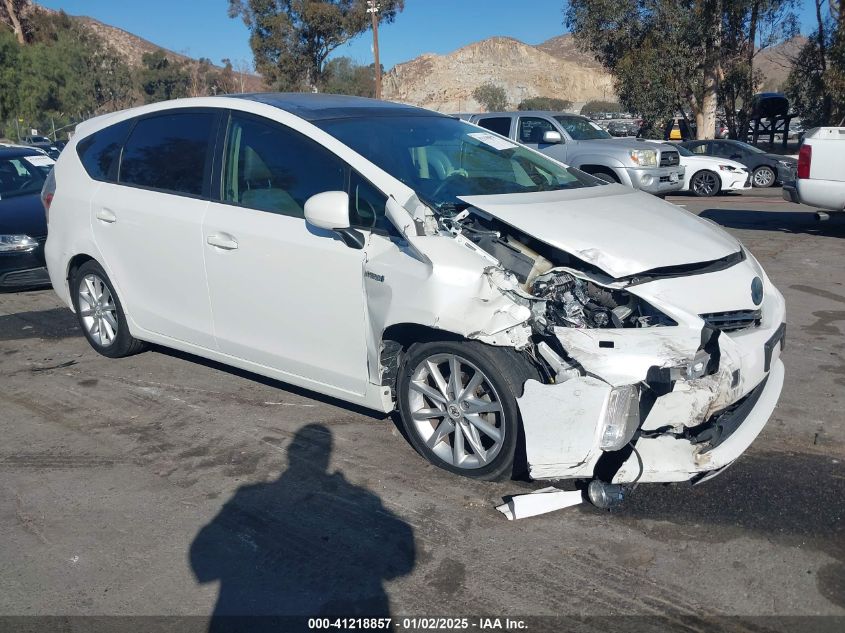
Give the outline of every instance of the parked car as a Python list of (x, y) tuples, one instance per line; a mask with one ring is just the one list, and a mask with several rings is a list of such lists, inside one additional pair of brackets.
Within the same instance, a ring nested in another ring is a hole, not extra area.
[(616, 182), (653, 194), (664, 195), (681, 189), (684, 175), (677, 149), (669, 144), (653, 145), (638, 139), (615, 139), (597, 124), (584, 117), (560, 112), (498, 112), (470, 115), (466, 120), (544, 153), (561, 162), (609, 181)]
[(177, 100), (102, 116), (80, 124), (43, 192), (50, 213), (46, 262), (58, 296), (75, 312), (88, 343), (104, 356), (118, 357), (141, 351), (146, 341), (176, 348), (381, 411), (398, 410), (408, 438), (421, 455), (446, 470), (483, 480), (510, 476), (519, 446), (533, 478), (575, 478), (608, 483), (702, 480), (730, 464), (751, 444), (770, 416), (781, 390), (784, 300), (752, 255), (731, 235), (680, 208), (624, 186), (608, 183), (460, 119), (409, 106), (354, 97), (314, 94), (269, 94)]
[(748, 189), (752, 187), (749, 171), (743, 164), (727, 159), (694, 154), (683, 146), (677, 145), (681, 162), (685, 169), (685, 173), (682, 191), (689, 191), (700, 197), (711, 197), (729, 191)]
[(632, 128), (630, 122), (622, 120), (614, 120), (608, 124), (607, 129), (608, 133), (615, 137), (619, 137), (632, 136), (636, 135), (636, 131), (632, 134)]
[(14, 143), (0, 142), (0, 148), (13, 149), (23, 149), (36, 152), (45, 156), (50, 156), (47, 152), (41, 148), (22, 144)]
[(0, 148), (0, 290), (28, 288), (49, 285), (49, 279), (45, 266), (43, 247), (46, 239), (47, 229), (44, 211), (40, 199), (42, 187), (53, 164), (53, 160), (42, 153), (31, 148)]
[(44, 150), (53, 160), (57, 159), (61, 151), (55, 142), (44, 136), (33, 135), (25, 137), (21, 142), (25, 145), (38, 148)]
[(681, 143), (693, 154), (724, 158), (736, 161), (746, 166), (751, 173), (753, 187), (767, 187), (793, 181), (797, 164), (796, 158), (768, 153), (761, 149), (741, 141), (726, 139), (722, 140), (700, 140)]
[(831, 211), (845, 211), (845, 172), (842, 167), (845, 162), (845, 127), (825, 127), (813, 129), (807, 132), (800, 148), (795, 183), (784, 184), (783, 199)]

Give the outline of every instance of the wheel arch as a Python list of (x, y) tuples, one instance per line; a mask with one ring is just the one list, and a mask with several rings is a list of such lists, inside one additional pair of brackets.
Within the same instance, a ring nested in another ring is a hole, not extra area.
[(617, 171), (616, 167), (601, 164), (587, 163), (578, 167), (580, 170), (592, 175), (599, 173), (606, 173), (612, 176), (617, 183), (625, 184)]

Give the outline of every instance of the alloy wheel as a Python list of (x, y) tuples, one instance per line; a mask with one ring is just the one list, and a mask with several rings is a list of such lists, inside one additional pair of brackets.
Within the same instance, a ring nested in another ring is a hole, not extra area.
[(481, 468), (490, 463), (502, 449), (505, 439), (505, 423), (502, 403), (491, 382), (480, 369), (465, 359), (454, 354), (444, 353), (430, 356), (422, 361), (413, 371), (406, 394), (413, 426), (419, 437), (431, 451), (446, 463), (461, 469)]
[(713, 196), (718, 190), (717, 176), (711, 172), (704, 171), (698, 173), (693, 177), (692, 188), (697, 195), (706, 197)]
[(769, 187), (775, 179), (774, 173), (769, 167), (763, 167), (756, 170), (753, 175), (753, 181), (755, 186), (760, 187)]
[(98, 275), (89, 273), (83, 277), (78, 289), (79, 313), (82, 323), (93, 341), (104, 347), (111, 346), (118, 334), (117, 308), (113, 297), (106, 283)]

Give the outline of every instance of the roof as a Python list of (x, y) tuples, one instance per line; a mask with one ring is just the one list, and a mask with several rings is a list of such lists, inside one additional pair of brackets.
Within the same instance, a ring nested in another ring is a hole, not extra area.
[(562, 116), (583, 118), (587, 118), (582, 115), (574, 113), (561, 111), (539, 110), (529, 110), (521, 111), (504, 111), (475, 113), (461, 113), (462, 118), (466, 114), (466, 116), (492, 117), (499, 116)]
[(266, 104), (288, 112), (309, 121), (345, 118), (392, 116), (446, 116), (429, 110), (412, 106), (362, 97), (319, 93), (252, 93), (254, 94), (231, 95), (226, 96), (250, 100)]
[(45, 154), (41, 151), (35, 149), (20, 147), (7, 147), (0, 145), (0, 159), (6, 159), (24, 156), (44, 156)]

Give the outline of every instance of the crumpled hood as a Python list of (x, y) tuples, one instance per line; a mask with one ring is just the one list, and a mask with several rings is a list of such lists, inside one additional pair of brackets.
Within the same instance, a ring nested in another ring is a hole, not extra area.
[(739, 242), (716, 225), (659, 198), (619, 185), (608, 185), (539, 193), (471, 196), (459, 197), (462, 201), (546, 243), (600, 268), (614, 278), (626, 277), (658, 268), (718, 260), (740, 250)]

